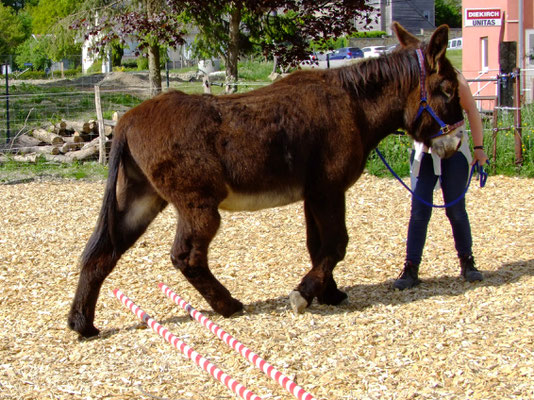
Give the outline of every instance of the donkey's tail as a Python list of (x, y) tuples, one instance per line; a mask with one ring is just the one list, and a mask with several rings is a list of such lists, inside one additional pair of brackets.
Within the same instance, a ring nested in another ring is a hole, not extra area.
[(115, 134), (108, 164), (108, 176), (101, 208), (96, 226), (81, 256), (81, 264), (85, 264), (92, 255), (102, 253), (115, 253), (116, 249), (114, 241), (115, 224), (117, 212), (117, 193), (116, 189), (120, 165), (123, 159), (127, 144), (125, 135)]

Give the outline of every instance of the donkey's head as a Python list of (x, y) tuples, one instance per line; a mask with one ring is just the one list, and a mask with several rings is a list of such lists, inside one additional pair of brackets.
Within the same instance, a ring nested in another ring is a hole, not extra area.
[(448, 39), (448, 27), (443, 25), (436, 29), (428, 44), (421, 43), (417, 38), (408, 32), (399, 23), (394, 23), (393, 27), (402, 47), (409, 50), (415, 50), (418, 61), (420, 73), (420, 84), (409, 96), (404, 115), (407, 130), (414, 139), (431, 147), (433, 152), (443, 158), (449, 157), (458, 149), (462, 135), (459, 128), (463, 125), (463, 114), (459, 98), (457, 72), (445, 55)]

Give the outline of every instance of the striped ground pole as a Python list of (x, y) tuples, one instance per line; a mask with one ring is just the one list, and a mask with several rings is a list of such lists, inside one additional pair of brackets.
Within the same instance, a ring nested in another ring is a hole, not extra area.
[(245, 358), (252, 364), (258, 368), (288, 391), (299, 400), (316, 400), (312, 395), (299, 386), (289, 378), (278, 371), (271, 365), (234, 338), (194, 308), (163, 283), (160, 283), (158, 286), (169, 298), (186, 311), (196, 320), (221, 340)]
[(187, 357), (194, 362), (236, 394), (245, 400), (261, 400), (261, 398), (246, 388), (240, 383), (225, 373), (182, 341), (175, 336), (169, 331), (153, 319), (141, 309), (123, 293), (116, 288), (113, 293), (118, 300), (135, 315), (144, 322), (155, 332), (164, 338), (168, 342), (183, 353)]

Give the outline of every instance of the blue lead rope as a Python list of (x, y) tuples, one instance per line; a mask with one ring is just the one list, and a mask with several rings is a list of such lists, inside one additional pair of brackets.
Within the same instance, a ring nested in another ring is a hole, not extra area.
[(456, 199), (449, 203), (442, 205), (436, 205), (425, 200), (418, 195), (407, 185), (404, 182), (395, 172), (387, 162), (381, 152), (376, 148), (375, 150), (378, 155), (384, 164), (395, 178), (412, 194), (412, 196), (424, 204), (430, 207), (439, 208), (445, 208), (453, 206), (464, 198), (467, 192), (471, 182), (472, 177), (475, 171), (478, 171), (479, 175), (479, 180), (481, 188), (485, 186), (487, 180), (488, 174), (484, 171), (483, 166), (479, 165), (477, 161), (473, 166), (472, 166), (467, 184), (462, 194)]

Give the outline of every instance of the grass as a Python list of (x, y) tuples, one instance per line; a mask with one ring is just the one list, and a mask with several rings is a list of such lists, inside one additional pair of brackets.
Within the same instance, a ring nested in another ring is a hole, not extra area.
[(44, 158), (40, 158), (34, 163), (22, 163), (9, 160), (0, 164), (0, 182), (5, 183), (12, 183), (23, 182), (38, 179), (66, 179), (98, 181), (107, 178), (107, 167), (95, 162), (85, 162), (61, 163), (47, 162)]
[(462, 69), (462, 50), (460, 49), (456, 50), (452, 50), (448, 49), (446, 53), (447, 58), (450, 60), (454, 67), (461, 71)]
[(272, 73), (274, 65), (273, 62), (264, 62), (247, 61), (239, 63), (238, 68), (239, 74), (239, 78), (244, 81), (258, 81), (262, 82), (269, 81), (269, 75)]

